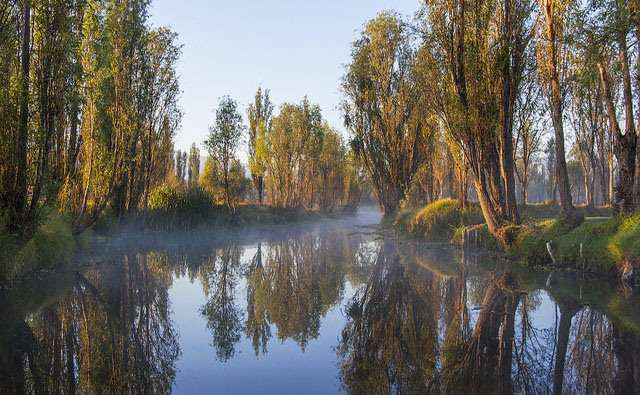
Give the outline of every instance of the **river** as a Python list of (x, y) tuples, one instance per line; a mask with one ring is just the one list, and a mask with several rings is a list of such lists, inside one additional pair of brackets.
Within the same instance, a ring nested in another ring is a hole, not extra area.
[(0, 296), (0, 393), (44, 392), (49, 393), (292, 393), (547, 393), (560, 390), (582, 393), (630, 393), (640, 387), (640, 291), (635, 287), (618, 281), (575, 274), (534, 271), (480, 251), (457, 249), (442, 245), (394, 239), (393, 234), (376, 232), (379, 213), (363, 209), (353, 218), (325, 220), (312, 223), (222, 231), (137, 234), (95, 240), (88, 249), (77, 256), (73, 268), (44, 274)]

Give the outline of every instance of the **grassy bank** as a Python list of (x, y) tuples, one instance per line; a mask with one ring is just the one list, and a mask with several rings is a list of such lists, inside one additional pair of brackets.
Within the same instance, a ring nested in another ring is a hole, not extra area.
[[(523, 223), (514, 229), (517, 236), (513, 244), (505, 248), (507, 254), (510, 258), (519, 260), (528, 265), (539, 266), (553, 264), (552, 259), (547, 250), (546, 242), (551, 242), (552, 251), (557, 267), (572, 267), (584, 265), (587, 270), (600, 273), (619, 273), (632, 267), (640, 270), (640, 209), (633, 213), (623, 214), (611, 217), (613, 211), (609, 208), (577, 207), (585, 217), (585, 221), (578, 227), (571, 229), (565, 226), (558, 220), (559, 208), (558, 204), (537, 204), (518, 207)], [(463, 233), (471, 228), (474, 239), (482, 247), (493, 249), (498, 248), (498, 243), (482, 225), (484, 220), (477, 204), (470, 204), (466, 209), (461, 209), (455, 200), (445, 199), (424, 207), (403, 212), (397, 218), (394, 224), (395, 229), (401, 234), (432, 241), (448, 242), (458, 244), (463, 240)]]
[(640, 210), (631, 213), (621, 214), (610, 218), (594, 217), (587, 217), (583, 223), (575, 228), (569, 229), (556, 219), (523, 225), (514, 244), (507, 248), (507, 253), (512, 257), (534, 265), (542, 265), (547, 264), (553, 260), (547, 250), (546, 243), (550, 241), (553, 254), (557, 265), (570, 267), (584, 264), (586, 269), (596, 272), (619, 272), (623, 270), (625, 265), (636, 265), (640, 264)]
[(456, 200), (450, 199), (444, 199), (433, 203), (424, 207), (404, 211), (399, 214), (393, 225), (398, 232), (412, 237), (441, 242), (450, 242), (458, 231), (464, 227), (480, 224), (485, 222), (478, 203), (470, 203), (466, 208), (462, 209)]
[(314, 220), (327, 217), (335, 217), (348, 213), (342, 209), (337, 209), (329, 213), (324, 213), (302, 209), (282, 209), (263, 205), (243, 204), (237, 207), (236, 217), (232, 217), (225, 205), (212, 205), (200, 211), (193, 211), (189, 208), (159, 209), (149, 210), (145, 223), (145, 229), (149, 230), (168, 231), (179, 230), (225, 228), (243, 226), (270, 225)]
[(69, 261), (83, 240), (73, 236), (71, 222), (64, 216), (57, 212), (53, 211), (45, 215), (44, 223), (36, 231), (33, 237), (24, 246), (19, 247), (15, 237), (4, 230), (4, 225), (0, 227), (0, 288), (4, 288), (27, 275), (40, 271), (50, 270)]
[[(223, 228), (242, 226), (268, 225), (312, 220), (327, 217), (339, 216), (350, 211), (340, 206), (328, 214), (315, 211), (310, 211), (303, 208), (287, 209), (255, 204), (240, 204), (234, 216), (230, 215), (229, 211), (226, 205), (215, 202), (208, 193), (198, 186), (179, 188), (164, 186), (155, 190), (150, 197), (149, 206), (144, 223), (144, 228), (148, 230), (168, 231), (179, 230)], [(119, 225), (107, 216), (99, 226), (100, 230), (119, 230)]]

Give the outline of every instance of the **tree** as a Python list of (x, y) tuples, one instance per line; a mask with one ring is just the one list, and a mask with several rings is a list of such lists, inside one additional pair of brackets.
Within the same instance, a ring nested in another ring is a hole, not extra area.
[(302, 207), (313, 208), (315, 181), (315, 171), (322, 146), (324, 129), (321, 112), (319, 106), (311, 104), (305, 97), (300, 104), (282, 104), (279, 115), (273, 119), (273, 126), (268, 138), (269, 156), (266, 184), (269, 191), (270, 202), (277, 207), (286, 208), (298, 208)]
[(166, 28), (150, 29), (147, 23), (149, 0), (100, 1), (94, 0), (4, 1), (0, 7), (0, 126), (0, 162), (0, 210), (7, 215), (9, 230), (21, 245), (29, 240), (40, 223), (43, 205), (52, 204), (75, 217), (73, 232), (77, 235), (94, 223), (109, 204), (115, 215), (124, 219), (146, 209), (149, 191), (164, 179), (171, 166), (172, 141), (181, 117), (177, 104), (179, 89), (175, 65), (180, 54), (180, 47), (175, 44), (176, 35)]
[(315, 188), (318, 192), (319, 196), (318, 200), (321, 211), (332, 211), (336, 205), (341, 204), (345, 188), (344, 182), (345, 176), (346, 152), (338, 132), (330, 128), (326, 122), (323, 125), (323, 142), (318, 164), (318, 177), (313, 181), (319, 185)]
[(248, 109), (249, 133), (249, 167), (251, 171), (253, 181), (258, 194), (259, 204), (263, 203), (264, 180), (269, 158), (269, 153), (267, 145), (268, 136), (272, 126), (272, 119), (273, 105), (270, 101), (269, 96), (269, 90), (265, 90), (264, 95), (260, 86), (254, 98), (254, 103), (250, 104)]
[(502, 233), (507, 224), (519, 222), (515, 202), (512, 135), (515, 105), (524, 68), (524, 59), (530, 38), (526, 28), (531, 22), (531, 2), (483, 1), (468, 7), (465, 0), (452, 0), (447, 2), (427, 1), (421, 11), (424, 39), (419, 55), (419, 67), (421, 75), (421, 86), (428, 101), (457, 151), (455, 157), (469, 168), (481, 208), (490, 232), (504, 243), (510, 243), (510, 237)]
[(585, 201), (588, 206), (594, 206), (595, 188), (598, 166), (597, 148), (598, 138), (604, 131), (606, 120), (599, 87), (597, 70), (582, 65), (580, 70), (576, 70), (571, 86), (572, 90), (571, 111), (570, 115), (571, 124), (575, 132), (577, 155), (582, 167), (585, 191)]
[[(141, 157), (140, 164), (142, 177), (143, 199), (143, 215), (146, 215), (150, 190), (165, 180), (167, 175), (171, 172), (173, 145), (173, 140), (182, 120), (182, 113), (178, 106), (178, 100), (180, 89), (176, 66), (181, 53), (181, 46), (176, 44), (177, 35), (166, 28), (159, 28), (149, 32), (147, 40), (147, 49), (149, 61), (148, 77), (149, 85), (147, 96), (149, 109), (145, 118), (145, 132), (141, 139)], [(197, 169), (199, 172), (199, 155)]]
[(218, 171), (216, 163), (214, 159), (208, 156), (205, 161), (202, 174), (200, 176), (199, 183), (202, 188), (216, 201), (221, 200), (220, 187), (218, 178)]
[(197, 184), (199, 175), (200, 163), (200, 151), (193, 142), (189, 153), (188, 164), (188, 184), (191, 185)]
[(525, 75), (523, 76), (522, 85), (517, 99), (515, 103), (514, 118), (515, 140), (514, 160), (516, 176), (521, 186), (522, 198), (522, 204), (527, 205), (528, 191), (533, 162), (536, 155), (540, 150), (540, 145), (545, 123), (543, 116), (544, 109), (540, 102), (542, 98), (542, 93), (541, 86), (535, 75), (535, 71), (537, 67), (535, 63), (535, 56), (530, 56), (526, 65)]
[(239, 204), (245, 197), (250, 190), (251, 186), (251, 180), (246, 177), (244, 167), (238, 158), (234, 158), (231, 163), (229, 174), (229, 200), (233, 208), (234, 212)]
[(566, 93), (566, 69), (565, 71), (567, 49), (563, 46), (563, 38), (569, 26), (569, 15), (572, 6), (569, 1), (557, 0), (540, 0), (540, 14), (538, 30), (538, 45), (537, 50), (539, 75), (544, 87), (544, 91), (550, 105), (551, 117), (555, 135), (555, 164), (556, 182), (560, 198), (561, 207), (560, 214), (562, 220), (566, 225), (577, 226), (583, 219), (582, 215), (573, 207), (565, 157), (564, 126), (563, 111)]
[(178, 180), (178, 182), (183, 183), (185, 178), (186, 173), (187, 161), (187, 156), (186, 152), (183, 153), (179, 148), (176, 153), (175, 161), (175, 165), (176, 173), (175, 175)]
[(415, 72), (415, 53), (409, 35), (409, 27), (396, 13), (383, 12), (366, 24), (359, 38), (352, 45), (351, 61), (343, 78), (342, 87), (346, 100), (342, 103), (345, 125), (352, 135), (351, 146), (353, 151), (360, 159), (373, 184), (378, 203), (385, 214), (392, 214), (404, 198), (414, 176), (428, 158), (428, 142), (432, 135), (433, 118), (428, 116), (421, 100)]
[[(588, 26), (583, 30), (597, 32), (591, 41), (592, 47), (596, 49), (597, 64), (600, 80), (600, 84), (609, 122), (610, 133), (613, 137), (613, 150), (617, 160), (619, 172), (619, 180), (616, 186), (614, 204), (616, 211), (631, 211), (640, 206), (640, 153), (634, 116), (633, 96), (631, 76), (631, 63), (627, 38), (635, 23), (636, 29), (636, 35), (640, 34), (637, 11), (632, 14), (629, 2), (616, 2), (612, 1), (604, 4), (603, 8), (597, 9), (593, 19), (594, 23)], [(625, 123), (623, 134), (618, 118), (614, 95), (618, 89), (613, 84), (610, 70), (614, 55), (609, 53), (610, 48), (617, 48), (617, 64), (619, 65), (622, 79), (622, 95)], [(640, 62), (636, 53), (636, 63)]]
[(230, 172), (237, 147), (240, 142), (244, 128), (242, 117), (238, 111), (236, 102), (228, 96), (224, 96), (220, 100), (219, 106), (215, 113), (216, 117), (214, 125), (209, 127), (209, 137), (204, 143), (208, 150), (209, 156), (215, 160), (217, 164), (218, 176), (220, 180), (224, 195), (225, 202), (231, 215), (235, 214), (236, 209), (231, 188), (232, 182), (230, 176)]

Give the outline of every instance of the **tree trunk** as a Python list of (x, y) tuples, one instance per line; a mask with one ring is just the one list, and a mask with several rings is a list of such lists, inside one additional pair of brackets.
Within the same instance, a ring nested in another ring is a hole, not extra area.
[(546, 18), (546, 37), (549, 42), (550, 47), (550, 57), (548, 66), (551, 71), (550, 80), (551, 102), (551, 115), (555, 136), (555, 171), (561, 206), (560, 215), (563, 223), (572, 226), (579, 224), (583, 219), (572, 204), (572, 200), (566, 164), (565, 155), (563, 120), (563, 101), (558, 69), (558, 53), (556, 32), (554, 24), (556, 16), (553, 13), (553, 5), (547, 1), (544, 7)]
[(264, 180), (264, 176), (259, 176), (258, 187), (259, 203), (262, 204), (263, 204), (263, 194), (264, 190), (263, 186)]
[[(615, 188), (615, 210), (626, 212), (633, 210), (635, 206), (633, 192), (635, 166), (636, 144), (636, 138), (635, 131), (627, 130), (623, 136), (618, 122), (609, 81), (609, 77), (602, 59), (598, 60), (598, 66), (603, 93), (613, 137), (614, 141), (613, 150), (618, 161), (619, 175), (619, 180)], [(610, 178), (610, 190), (613, 183), (613, 167), (612, 159), (611, 157), (609, 162)], [(627, 123), (627, 127), (632, 127), (633, 121)], [(631, 88), (627, 87), (625, 91)], [(628, 111), (630, 109), (625, 105)]]
[(566, 301), (559, 301), (558, 304), (560, 311), (560, 321), (558, 331), (555, 364), (553, 378), (553, 394), (562, 394), (564, 375), (564, 370), (571, 326), (572, 317), (580, 310), (579, 304), (572, 300)]
[(30, 1), (26, 0), (24, 4), (23, 15), (21, 53), (20, 85), (19, 92), (20, 101), (19, 110), (19, 126), (17, 139), (16, 154), (17, 159), (15, 180), (12, 198), (13, 201), (10, 213), (11, 218), (9, 222), (13, 231), (19, 233), (25, 225), (24, 219), (27, 190), (27, 150), (29, 110), (30, 54), (30, 39), (31, 35), (30, 16), (31, 11), (30, 6)]
[[(502, 81), (503, 86), (501, 103), (502, 107), (501, 112), (502, 120), (500, 161), (502, 177), (504, 182), (505, 212), (507, 219), (517, 224), (520, 222), (517, 210), (515, 190), (514, 165), (513, 158), (513, 98), (517, 93), (517, 87), (512, 87), (511, 62), (505, 61), (503, 66)], [(510, 0), (504, 0), (503, 4), (504, 8), (503, 39), (508, 52), (507, 59), (511, 58), (511, 37)]]
[(640, 207), (640, 145), (637, 141), (637, 136), (636, 138), (636, 142), (635, 165), (635, 171), (634, 180), (633, 191), (635, 202), (635, 208)]
[(506, 244), (499, 231), (503, 227), (504, 222), (500, 214), (495, 210), (485, 184), (481, 178), (483, 176), (481, 175), (473, 177), (476, 191), (483, 215), (486, 221), (489, 232)]

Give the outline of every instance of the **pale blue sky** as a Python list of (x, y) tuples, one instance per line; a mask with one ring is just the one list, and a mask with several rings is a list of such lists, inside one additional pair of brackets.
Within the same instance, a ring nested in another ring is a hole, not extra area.
[[(176, 149), (187, 149), (194, 141), (199, 144), (205, 139), (209, 125), (213, 123), (213, 111), (222, 95), (229, 95), (236, 100), (245, 119), (247, 105), (251, 102), (258, 86), (270, 89), (272, 100), (277, 107), (284, 102), (299, 102), (306, 94), (312, 103), (319, 104), (328, 123), (340, 130), (344, 130), (337, 106), (340, 100), (340, 82), (344, 69), (343, 65), (349, 61), (350, 47), (364, 23), (383, 10), (393, 9), (405, 15), (412, 15), (419, 8), (419, 0), (327, 0), (323, 1), (289, 0), (237, 0), (233, 1), (177, 0), (152, 0), (151, 21), (154, 26), (169, 26), (179, 34), (179, 42), (185, 46), (178, 67), (183, 92), (180, 103), (184, 113), (182, 127), (176, 139)], [(244, 145), (239, 151), (242, 160), (246, 158)]]

